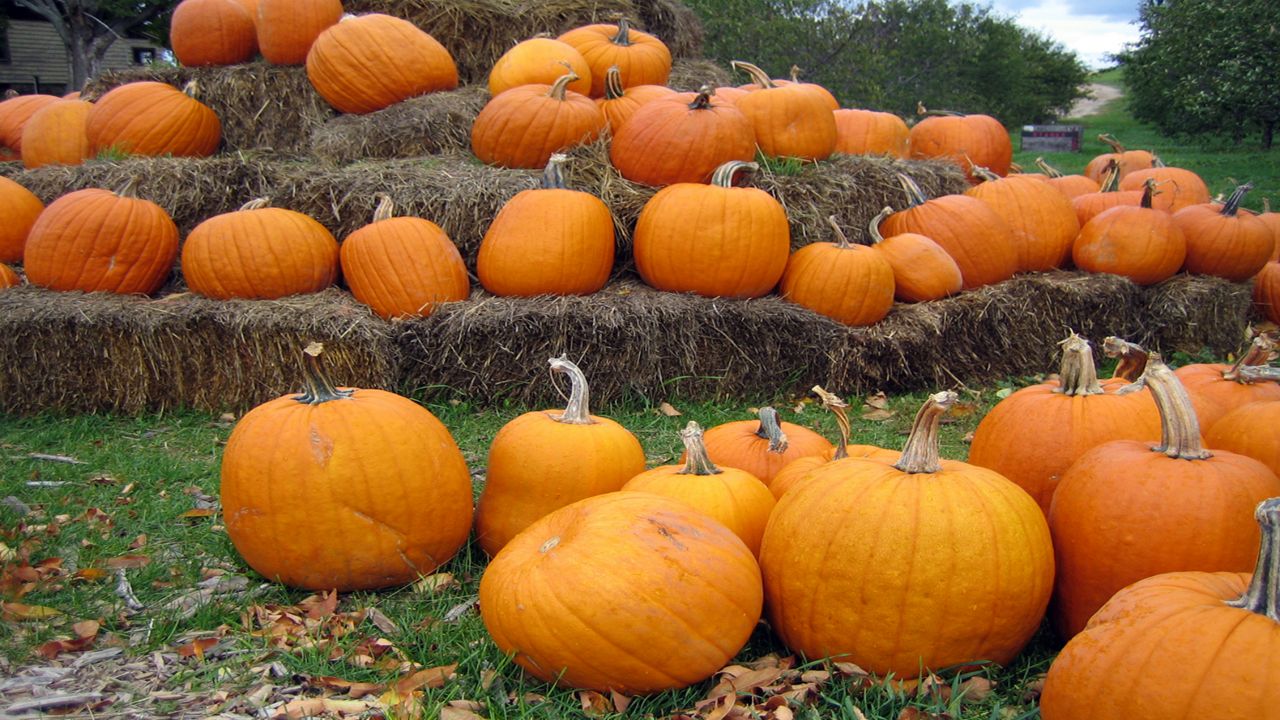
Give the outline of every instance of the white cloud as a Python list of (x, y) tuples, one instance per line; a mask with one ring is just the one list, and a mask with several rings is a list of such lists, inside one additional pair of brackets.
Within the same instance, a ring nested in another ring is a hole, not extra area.
[(1139, 40), (1139, 26), (1127, 18), (1136, 17), (1135, 2), (1091, 3), (1071, 2), (1064, 0), (995, 0), (991, 6), (997, 14), (1011, 17), (1022, 26), (1056, 40), (1079, 56), (1086, 65), (1092, 68), (1100, 68), (1109, 65), (1108, 55), (1122, 51), (1126, 45)]

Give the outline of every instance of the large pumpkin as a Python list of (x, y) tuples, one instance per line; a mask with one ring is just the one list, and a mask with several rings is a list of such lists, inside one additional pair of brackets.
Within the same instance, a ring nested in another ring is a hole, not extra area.
[(29, 232), (39, 216), (44, 209), (44, 205), (36, 195), (19, 183), (6, 177), (0, 177), (0, 217), (4, 217), (4, 222), (0, 224), (0, 263), (22, 262), (23, 252)]
[(757, 420), (728, 421), (708, 429), (702, 439), (712, 462), (745, 470), (769, 485), (777, 473), (793, 460), (806, 456), (827, 454), (833, 451), (833, 445), (820, 434), (806, 427), (780, 420), (774, 407), (766, 406), (759, 409)]
[(301, 65), (305, 63), (309, 50), (316, 39), (324, 30), (340, 21), (343, 11), (341, 0), (258, 0), (256, 23), (259, 48), (264, 59), (269, 63), (279, 65)]
[(567, 89), (568, 84), (578, 78), (571, 70), (550, 85), (536, 84), (517, 86), (491, 99), (482, 109), (473, 123), (470, 136), (472, 152), (483, 162), (509, 168), (543, 169), (553, 154), (581, 144), (593, 142), (605, 127), (604, 114), (590, 98)]
[(1256, 275), (1270, 259), (1275, 249), (1276, 240), (1267, 224), (1249, 212), (1239, 212), (1241, 202), (1245, 194), (1254, 187), (1251, 182), (1237, 187), (1228, 200), (1220, 206), (1208, 203), (1193, 204), (1177, 211), (1172, 219), (1186, 237), (1187, 249), (1184, 268), (1187, 272), (1217, 276), (1236, 282), (1244, 281)]
[(485, 485), (478, 504), (475, 523), (477, 541), (489, 556), (496, 555), (512, 538), (543, 516), (578, 500), (619, 490), (628, 480), (644, 470), (645, 454), (638, 440), (629, 430), (609, 418), (592, 415), (589, 410), (589, 387), (585, 376), (578, 366), (563, 357), (549, 359), (551, 372), (567, 375), (571, 384), (569, 400), (563, 410), (530, 411), (506, 423), (493, 439), (489, 449)]
[(433, 37), (406, 20), (384, 14), (373, 13), (359, 16), (346, 16), (339, 22), (325, 29), (315, 40), (306, 57), (307, 77), (320, 95), (340, 112), (362, 114), (379, 110), (406, 99), (430, 92), (456, 88), (458, 84), (457, 68), (449, 51)]
[(442, 303), (465, 300), (470, 295), (470, 282), (464, 262), (457, 248), (442, 228), (429, 220), (413, 217), (392, 218), (393, 202), (389, 196), (383, 195), (374, 213), (373, 222), (351, 233), (340, 245), (340, 261), (342, 274), (353, 295), (384, 318), (428, 316)]
[(87, 122), (92, 106), (89, 102), (77, 99), (60, 99), (36, 112), (28, 121), (24, 128), (21, 154), (24, 166), (29, 169), (51, 164), (77, 165), (94, 155), (87, 136)]
[(235, 211), (214, 216), (202, 222), (193, 229), (183, 245), (181, 261), (183, 275), (191, 291), (214, 298), (274, 299), (290, 295), (320, 291), (333, 283), (338, 272), (339, 250), (336, 240), (326, 228), (314, 219), (300, 212), (267, 206), (266, 198), (251, 201)]
[(964, 115), (943, 111), (929, 111), (921, 106), (918, 111), (927, 116), (910, 128), (909, 136), (909, 157), (919, 159), (948, 159), (969, 174), (971, 182), (977, 181), (970, 171), (974, 165), (984, 167), (1001, 176), (1008, 175), (1012, 161), (1012, 146), (1007, 129), (996, 118), (981, 114)]
[[(1039, 707), (1043, 720), (1164, 720), (1175, 717), (1227, 720), (1277, 720), (1280, 716), (1280, 656), (1280, 497), (1260, 503), (1254, 514), (1261, 531), (1260, 547), (1252, 575), (1241, 572), (1173, 572), (1148, 578), (1119, 591), (1090, 620), (1084, 631), (1072, 639), (1053, 661), (1044, 684)], [(1243, 517), (1232, 522), (1248, 524)]]
[(572, 29), (560, 35), (557, 39), (576, 48), (590, 66), (592, 75), (590, 97), (603, 97), (607, 70), (612, 66), (619, 67), (620, 83), (624, 88), (636, 85), (666, 85), (672, 67), (672, 57), (666, 45), (654, 35), (630, 28), (628, 21), (624, 17), (616, 24), (592, 24)]
[(1017, 253), (1019, 271), (1048, 271), (1061, 267), (1070, 256), (1072, 244), (1080, 230), (1080, 225), (1070, 201), (1058, 190), (1032, 175), (1014, 175), (1002, 178), (986, 172), (984, 168), (975, 168), (974, 173), (981, 181), (964, 193), (983, 201), (1007, 222), (1012, 232)]
[(905, 302), (921, 302), (939, 299), (960, 292), (963, 286), (963, 276), (954, 258), (930, 238), (920, 234), (910, 232), (895, 234), (887, 238), (882, 235), (879, 228), (885, 219), (894, 212), (892, 207), (886, 207), (869, 222), (868, 233), (874, 246), (888, 261), (893, 271), (895, 299)]
[(472, 520), (472, 488), (467, 464), (447, 428), (425, 408), (406, 398), (383, 390), (334, 388), (319, 367), (320, 345), (307, 347), (307, 372), (303, 393), (282, 396), (254, 408), (237, 422), (222, 453), (220, 497), (227, 533), (238, 552), (253, 569), (270, 580), (305, 589), (351, 591), (402, 585), (429, 574), (452, 557), (467, 539)]
[(893, 306), (895, 292), (893, 267), (886, 256), (871, 246), (850, 243), (833, 215), (828, 220), (834, 231), (837, 242), (819, 242), (808, 244), (790, 255), (780, 282), (779, 293), (782, 297), (846, 325), (853, 326), (871, 325), (883, 319)]
[(747, 546), (724, 525), (676, 500), (644, 492), (616, 492), (584, 499), (551, 513), (521, 532), (489, 563), (480, 581), (479, 602), (484, 624), (497, 647), (535, 678), (558, 685), (635, 695), (685, 687), (710, 677), (739, 652), (758, 623), (762, 602), (759, 566)]
[(221, 125), (216, 113), (195, 98), (199, 86), (191, 80), (182, 91), (166, 83), (150, 81), (137, 81), (118, 86), (110, 90), (95, 102), (86, 119), (86, 134), (93, 152), (112, 151), (140, 155), (209, 156), (215, 152), (221, 140)]
[(672, 292), (690, 292), (709, 297), (760, 297), (770, 292), (779, 281), (786, 265), (790, 247), (790, 230), (784, 209), (771, 195), (757, 188), (733, 186), (733, 176), (740, 170), (757, 168), (756, 164), (732, 161), (717, 168), (710, 185), (680, 183), (660, 189), (643, 207), (635, 227), (633, 252), (638, 273), (649, 286)]
[(1040, 625), (1053, 583), (1053, 552), (1044, 519), (1032, 498), (996, 472), (961, 462), (938, 459), (937, 427), (942, 415), (959, 399), (954, 391), (932, 395), (919, 412), (900, 459), (848, 458), (823, 465), (779, 500), (765, 533), (760, 556), (770, 623), (787, 647), (811, 660), (830, 658), (854, 663), (871, 672), (911, 681), (929, 672), (980, 661), (1007, 663), (1022, 649)]
[(1124, 276), (1140, 285), (1151, 285), (1170, 278), (1182, 267), (1187, 251), (1185, 235), (1167, 212), (1153, 209), (1150, 202), (1155, 181), (1148, 180), (1141, 204), (1137, 206), (1122, 205), (1103, 211), (1084, 224), (1072, 246), (1072, 259), (1077, 268), (1090, 272), (1109, 273)]
[(23, 256), (24, 268), (30, 283), (56, 290), (106, 291), (124, 294), (150, 294), (159, 289), (171, 272), (178, 250), (178, 229), (166, 211), (154, 202), (136, 197), (132, 180), (118, 192), (93, 188), (72, 192), (58, 198), (43, 211), (29, 233)]
[(610, 148), (610, 161), (623, 177), (631, 181), (659, 187), (679, 183), (707, 183), (718, 166), (733, 160), (748, 162), (754, 158), (756, 150), (752, 125), (745, 115), (733, 105), (714, 95), (709, 87), (704, 87), (690, 99), (685, 93), (655, 100), (637, 108), (623, 126), (615, 129)]
[(1258, 528), (1245, 521), (1259, 501), (1280, 495), (1280, 478), (1258, 460), (1232, 453), (1204, 448), (1192, 403), (1172, 370), (1153, 352), (1139, 382), (1150, 389), (1161, 414), (1162, 431), (1160, 444), (1122, 439), (1098, 445), (1084, 454), (1066, 470), (1054, 494), (1049, 516), (1058, 569), (1051, 620), (1063, 639), (1074, 636), (1112, 595), (1127, 585), (1159, 573), (1191, 570), (1244, 572), (1250, 568), (1258, 550)]
[(553, 38), (545, 37), (536, 37), (519, 42), (500, 56), (491, 69), (488, 78), (487, 84), (491, 96), (495, 96), (508, 89), (527, 84), (551, 84), (564, 75), (567, 66), (578, 78), (567, 85), (567, 89), (583, 95), (590, 95), (592, 83), (592, 69), (575, 47)]
[(556, 153), (547, 163), (540, 188), (520, 191), (504, 204), (485, 233), (476, 260), (477, 276), (486, 290), (499, 296), (584, 295), (599, 291), (608, 280), (614, 262), (615, 244), (613, 217), (605, 203), (593, 194), (566, 188), (561, 168), (566, 156)]
[(764, 155), (772, 157), (789, 157), (812, 161), (826, 159), (835, 150), (837, 133), (833, 108), (829, 105), (830, 93), (816, 85), (794, 82), (783, 85), (774, 83), (762, 69), (749, 63), (733, 61), (733, 67), (748, 73), (758, 88), (736, 101), (735, 105), (751, 121), (756, 144)]
[(169, 34), (172, 50), (179, 63), (186, 66), (222, 66), (248, 62), (257, 53), (257, 33), (255, 19), (248, 8), (239, 0), (182, 0), (174, 10), (171, 18)]

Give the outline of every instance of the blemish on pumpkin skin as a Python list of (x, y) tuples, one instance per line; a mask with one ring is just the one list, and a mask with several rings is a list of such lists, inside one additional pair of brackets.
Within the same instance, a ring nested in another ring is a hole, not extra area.
[(671, 530), (657, 521), (650, 518), (648, 522), (654, 525), (657, 529), (660, 535), (667, 539), (678, 549), (684, 552), (687, 548), (676, 536)]
[(321, 434), (317, 429), (313, 427), (310, 434), (310, 442), (312, 454), (317, 464), (323, 467), (327, 465), (334, 451), (334, 444), (332, 439)]

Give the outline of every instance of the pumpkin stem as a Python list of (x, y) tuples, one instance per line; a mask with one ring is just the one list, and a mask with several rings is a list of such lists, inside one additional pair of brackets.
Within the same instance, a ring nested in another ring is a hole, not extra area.
[(1280, 368), (1264, 365), (1253, 365), (1240, 367), (1239, 376), (1240, 381), (1247, 383), (1266, 382), (1276, 382), (1280, 383)]
[(1059, 385), (1053, 392), (1060, 393), (1069, 396), (1082, 396), (1102, 394), (1103, 390), (1097, 376), (1092, 350), (1089, 341), (1073, 332), (1059, 344), (1062, 348)]
[(320, 358), (324, 349), (324, 344), (317, 342), (312, 342), (304, 349), (305, 361), (303, 392), (294, 398), (298, 402), (310, 405), (317, 405), (322, 403), (351, 397), (355, 393), (354, 389), (338, 389), (329, 381), (320, 364)]
[(681, 439), (686, 451), (686, 462), (683, 468), (675, 473), (681, 475), (697, 475), (701, 476), (719, 474), (724, 472), (716, 466), (709, 456), (703, 440), (703, 429), (697, 422), (691, 421), (680, 432)]
[(1148, 357), (1147, 351), (1139, 345), (1115, 336), (1109, 336), (1104, 339), (1103, 350), (1105, 355), (1112, 358), (1120, 358), (1111, 378), (1117, 378), (1132, 382), (1138, 379), (1145, 369)]
[(851, 246), (847, 236), (841, 228), (835, 215), (832, 215), (827, 218), (830, 225), (834, 231), (837, 241), (835, 246), (839, 249), (849, 249)]
[(380, 222), (391, 218), (394, 210), (394, 203), (390, 195), (385, 193), (378, 193), (374, 196), (378, 203), (375, 209), (372, 222)]
[(1241, 597), (1225, 604), (1268, 617), (1274, 622), (1280, 623), (1280, 498), (1271, 498), (1260, 503), (1255, 512), (1255, 517), (1261, 528), (1261, 543), (1256, 567), (1248, 587)]
[(1117, 154), (1125, 152), (1125, 148), (1115, 137), (1108, 133), (1103, 133), (1098, 135), (1097, 139), (1111, 148), (1112, 152)]
[(579, 79), (579, 76), (571, 70), (569, 70), (552, 84), (546, 96), (559, 101), (566, 101), (567, 85)]
[(1257, 335), (1251, 343), (1249, 350), (1238, 359), (1228, 370), (1223, 372), (1223, 379), (1232, 381), (1241, 382), (1241, 370), (1246, 366), (1262, 366), (1267, 364), (1276, 344), (1265, 335)]
[(901, 471), (910, 474), (931, 473), (938, 472), (941, 468), (938, 433), (941, 419), (954, 405), (958, 400), (958, 395), (953, 391), (944, 391), (930, 396), (918, 412), (913, 422), (909, 436), (900, 458), (893, 466)]
[(976, 177), (985, 182), (995, 181), (1002, 178), (986, 167), (978, 166), (966, 155), (965, 157), (970, 165), (970, 172)]
[(628, 21), (624, 16), (618, 20), (617, 26), (618, 30), (611, 40), (614, 44), (622, 46), (630, 46), (632, 43), (630, 39), (630, 26)]
[(1120, 169), (1119, 162), (1113, 158), (1109, 160), (1103, 172), (1103, 178), (1101, 183), (1100, 192), (1114, 192), (1118, 190), (1120, 175)]
[(779, 419), (776, 410), (768, 405), (759, 410), (758, 415), (760, 423), (755, 433), (758, 437), (769, 440), (768, 452), (782, 453), (787, 450), (789, 442), (787, 437), (781, 428)]
[(762, 69), (755, 65), (747, 62), (734, 60), (730, 64), (733, 69), (747, 73), (753, 82), (762, 89), (770, 89), (776, 87), (775, 84)]
[(237, 211), (244, 211), (260, 209), (268, 207), (270, 203), (268, 196), (251, 200), (242, 205)]
[(789, 70), (789, 74), (790, 80), (794, 83), (800, 83), (799, 77), (801, 73), (801, 69), (797, 65), (793, 64)]
[(1220, 214), (1227, 217), (1235, 217), (1238, 212), (1240, 204), (1245, 196), (1254, 186), (1251, 182), (1247, 182), (1236, 188), (1223, 206)]
[(193, 99), (197, 99), (200, 92), (200, 86), (196, 79), (191, 79), (182, 87), (182, 92), (189, 97)]
[(916, 114), (920, 116), (939, 116), (964, 117), (964, 113), (956, 111), (944, 110), (932, 110), (925, 107), (922, 101), (918, 101), (917, 104)]
[(614, 100), (622, 98), (625, 94), (625, 90), (622, 84), (619, 65), (612, 65), (607, 69), (604, 83), (605, 95), (605, 100)]
[(1152, 200), (1156, 192), (1156, 180), (1153, 178), (1147, 178), (1144, 182), (1144, 186), (1142, 198), (1140, 204), (1141, 208), (1152, 209)]
[(549, 159), (541, 179), (541, 189), (567, 189), (561, 166), (568, 160), (568, 155), (561, 153), (553, 153)]
[(1182, 383), (1157, 352), (1151, 351), (1142, 375), (1138, 380), (1117, 390), (1117, 394), (1127, 394), (1145, 387), (1150, 389), (1161, 419), (1161, 443), (1151, 449), (1174, 459), (1197, 460), (1210, 458), (1213, 454), (1203, 448), (1198, 420), (1189, 396)]
[(1037, 157), (1035, 160), (1036, 165), (1050, 178), (1060, 178), (1065, 176), (1061, 171), (1047, 163), (1042, 157)]
[(913, 208), (924, 204), (928, 199), (920, 187), (914, 179), (904, 173), (896, 173), (900, 184), (907, 196), (909, 208)]
[(715, 93), (714, 88), (708, 85), (702, 85), (694, 99), (687, 107), (691, 110), (704, 110), (711, 108), (711, 98)]
[(883, 242), (885, 239), (879, 230), (880, 224), (890, 215), (894, 212), (892, 207), (886, 206), (869, 222), (868, 233), (873, 245)]
[(585, 375), (578, 366), (563, 355), (557, 358), (550, 358), (548, 362), (553, 373), (558, 372), (568, 374), (571, 385), (570, 397), (562, 414), (551, 416), (553, 420), (568, 424), (588, 425), (597, 423), (591, 417), (589, 411), (589, 388)]
[(733, 177), (739, 170), (750, 171), (754, 171), (759, 169), (759, 165), (754, 162), (735, 160), (731, 160), (718, 167), (713, 173), (711, 180), (711, 185), (728, 188), (733, 186)]
[(832, 412), (835, 417), (840, 438), (833, 455), (832, 460), (838, 460), (848, 457), (847, 447), (851, 438), (851, 429), (846, 410), (848, 403), (838, 396), (829, 392), (820, 386), (816, 385), (811, 390), (820, 397), (824, 408)]

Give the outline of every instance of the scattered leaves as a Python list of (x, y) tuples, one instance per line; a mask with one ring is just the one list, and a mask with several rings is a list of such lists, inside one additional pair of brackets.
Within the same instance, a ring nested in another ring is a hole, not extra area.
[(31, 620), (44, 620), (62, 615), (61, 611), (50, 607), (12, 602), (2, 602), (0, 606), (0, 617), (6, 620), (26, 621)]
[(661, 402), (658, 409), (661, 414), (667, 417), (675, 417), (682, 416), (683, 413), (667, 402)]

